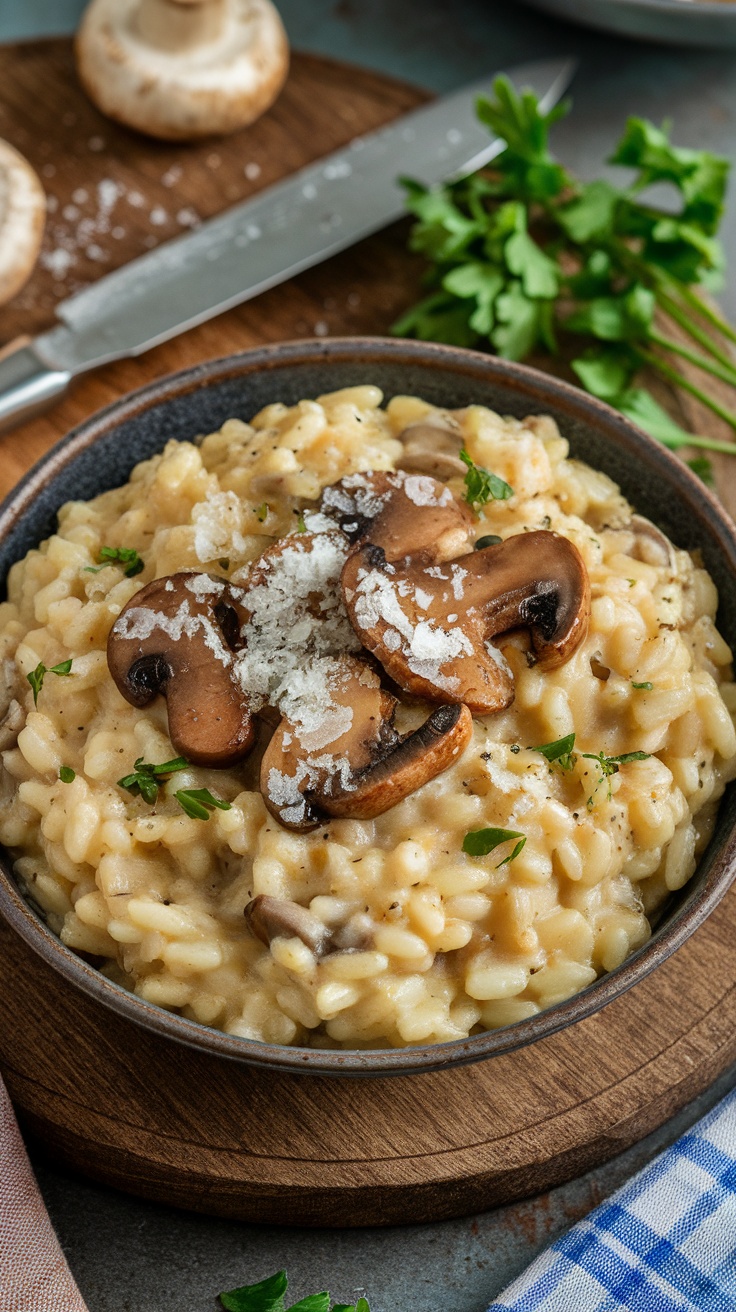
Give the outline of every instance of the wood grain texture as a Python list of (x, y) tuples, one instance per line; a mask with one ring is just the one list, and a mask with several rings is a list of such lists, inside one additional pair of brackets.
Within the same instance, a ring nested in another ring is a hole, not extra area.
[[(396, 1223), (453, 1216), (537, 1192), (610, 1157), (663, 1122), (704, 1088), (736, 1058), (736, 957), (731, 948), (736, 889), (689, 942), (645, 981), (600, 1013), (532, 1047), (469, 1067), (436, 1074), (366, 1081), (266, 1074), (163, 1041), (104, 1010), (57, 977), (0, 923), (0, 1066), (23, 1123), (59, 1160), (89, 1175), (146, 1197), (247, 1220), (341, 1226)], [(37, 166), (56, 205), (47, 229), (45, 258), (27, 288), (2, 314), (0, 344), (48, 325), (59, 297), (184, 228), (193, 209), (204, 218), (421, 101), (421, 93), (374, 75), (311, 57), (295, 56), (288, 87), (272, 111), (253, 128), (221, 142), (189, 147), (156, 145), (103, 120), (76, 88), (68, 42), (48, 42), (0, 50), (0, 130)], [(420, 265), (405, 253), (405, 227), (399, 225), (271, 292), (133, 361), (119, 362), (87, 378), (51, 414), (0, 440), (0, 487), (4, 492), (53, 442), (82, 418), (136, 386), (184, 365), (260, 343), (323, 333), (382, 333), (419, 288)]]

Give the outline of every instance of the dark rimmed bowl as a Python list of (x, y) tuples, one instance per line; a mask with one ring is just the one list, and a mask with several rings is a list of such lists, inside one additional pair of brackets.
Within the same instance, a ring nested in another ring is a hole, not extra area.
[[(126, 481), (134, 464), (160, 450), (169, 438), (192, 439), (217, 429), (231, 416), (248, 419), (269, 401), (291, 402), (359, 383), (376, 383), (387, 395), (418, 394), (435, 404), (454, 407), (477, 402), (509, 415), (552, 414), (569, 440), (572, 454), (609, 474), (641, 513), (655, 520), (680, 547), (699, 549), (720, 593), (719, 625), (728, 642), (736, 643), (736, 529), (715, 498), (678, 459), (607, 406), (563, 382), (535, 370), (470, 351), (420, 343), (370, 338), (348, 338), (272, 345), (187, 369), (143, 388), (92, 417), (63, 439), (31, 470), (0, 507), (0, 577), (5, 578), (11, 565), (53, 531), (57, 510), (69, 499), (86, 499)], [(0, 912), (33, 950), (68, 981), (105, 1006), (152, 1031), (218, 1055), (275, 1070), (336, 1075), (379, 1075), (417, 1073), (475, 1061), (529, 1044), (589, 1015), (640, 981), (690, 936), (724, 896), (736, 873), (736, 788), (732, 786), (723, 798), (714, 835), (692, 879), (670, 902), (648, 944), (575, 997), (525, 1021), (458, 1041), (400, 1049), (330, 1051), (272, 1045), (231, 1036), (168, 1012), (115, 985), (61, 943), (19, 893), (8, 856), (0, 851)]]

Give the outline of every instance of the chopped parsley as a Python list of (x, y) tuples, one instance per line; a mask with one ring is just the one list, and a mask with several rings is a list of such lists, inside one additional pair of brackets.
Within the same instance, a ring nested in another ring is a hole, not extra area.
[(122, 547), (118, 548), (102, 547), (99, 552), (98, 559), (101, 563), (96, 566), (85, 567), (86, 572), (99, 572), (109, 565), (118, 564), (124, 569), (124, 574), (128, 577), (132, 577), (142, 572), (145, 566), (143, 560), (139, 555), (136, 549)]
[(157, 802), (160, 784), (166, 780), (170, 775), (188, 768), (190, 764), (185, 758), (181, 757), (158, 764), (146, 763), (141, 756), (135, 762), (134, 771), (117, 781), (119, 787), (127, 790), (134, 796), (141, 796), (148, 804), (153, 805)]
[(475, 510), (493, 500), (507, 500), (514, 495), (514, 490), (503, 479), (484, 468), (476, 465), (465, 448), (459, 451), (460, 458), (468, 468), (464, 481), (465, 489), (464, 498)]
[(637, 682), (632, 680), (631, 685), (634, 689), (639, 690), (651, 691), (653, 688), (653, 683), (649, 681)]
[(474, 550), (482, 550), (489, 546), (501, 544), (503, 540), (500, 536), (493, 534), (489, 534), (483, 536), (476, 541), (474, 545)]
[(306, 525), (303, 510), (295, 511), (297, 515), (297, 532), (301, 534), (306, 532)]
[[(218, 1295), (220, 1303), (227, 1312), (287, 1312), (284, 1300), (288, 1285), (287, 1273), (283, 1270), (256, 1284), (244, 1286)], [(308, 1296), (290, 1305), (288, 1312), (371, 1312), (366, 1298), (360, 1297), (355, 1304), (333, 1304), (329, 1292), (324, 1292)]]
[(491, 827), (468, 832), (463, 840), (462, 849), (465, 853), (474, 856), (486, 856), (497, 847), (505, 843), (515, 840), (519, 840), (509, 855), (499, 862), (498, 869), (516, 859), (522, 850), (526, 842), (526, 836), (518, 832), (504, 829)]
[(43, 662), (39, 662), (36, 668), (26, 676), (29, 683), (33, 691), (34, 703), (37, 707), (38, 697), (43, 687), (45, 676), (50, 673), (60, 676), (66, 676), (70, 674), (72, 665), (72, 658), (51, 667), (46, 667)]
[[(589, 810), (594, 804), (594, 795), (600, 783), (617, 773), (621, 765), (650, 758), (650, 753), (636, 751), (608, 757), (604, 752), (596, 753), (584, 752), (579, 754), (584, 758), (595, 761), (599, 766), (601, 774), (593, 794), (586, 800)], [(578, 754), (574, 750), (576, 736), (574, 732), (555, 741), (528, 749), (542, 754), (550, 763), (558, 764), (563, 771), (568, 772), (573, 769), (578, 759)], [(653, 688), (651, 683), (632, 685), (647, 689)], [(608, 799), (612, 798), (610, 782), (608, 788)]]
[(595, 761), (601, 770), (601, 775), (593, 794), (587, 800), (588, 810), (594, 805), (594, 795), (597, 788), (604, 780), (608, 780), (608, 801), (612, 795), (610, 780), (611, 776), (617, 774), (621, 765), (636, 761), (649, 760), (651, 754), (638, 751), (612, 756), (607, 756), (602, 752), (597, 754), (591, 753), (582, 753), (583, 758)]
[(269, 505), (264, 501), (258, 508), (255, 513), (257, 518), (261, 523), (265, 522), (269, 512)]
[(551, 763), (557, 763), (564, 772), (571, 772), (577, 760), (577, 756), (573, 749), (575, 744), (575, 732), (564, 737), (544, 745), (533, 747), (529, 749), (541, 754)]
[(66, 784), (73, 782), (76, 776), (76, 772), (69, 766), (64, 765), (59, 768), (59, 777), (60, 781)]
[(232, 807), (230, 803), (214, 796), (209, 789), (199, 789), (179, 790), (174, 795), (188, 817), (203, 820), (208, 820), (212, 809), (228, 810)]

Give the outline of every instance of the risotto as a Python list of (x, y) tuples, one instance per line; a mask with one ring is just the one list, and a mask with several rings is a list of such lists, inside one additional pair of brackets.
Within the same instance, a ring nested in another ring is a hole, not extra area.
[[(137, 466), (127, 485), (60, 510), (57, 532), (12, 569), (0, 614), (2, 791), (0, 841), (13, 852), (18, 881), (66, 945), (93, 958), (107, 976), (152, 1002), (242, 1038), (329, 1048), (385, 1047), (453, 1040), (526, 1018), (577, 993), (642, 945), (668, 895), (689, 880), (712, 829), (718, 800), (736, 768), (731, 652), (715, 626), (717, 590), (701, 564), (636, 515), (608, 477), (568, 457), (568, 444), (550, 418), (507, 419), (476, 405), (451, 412), (361, 386), (296, 404), (267, 406), (249, 424), (234, 418), (198, 444), (171, 441), (160, 455)], [(373, 544), (348, 588), (344, 576), (361, 548), (356, 538), (390, 495), (411, 500), (410, 531), (423, 522), (436, 549), (429, 511), (454, 516), (446, 551), (422, 559), (441, 593), (493, 552), (520, 554), (535, 534), (543, 577), (553, 557), (579, 575), (567, 641), (547, 659), (543, 584), (534, 606), (498, 621), (492, 642), (469, 631), (462, 591), (442, 635), (418, 584), (412, 595), (430, 618), (407, 620), (403, 582), (384, 605), (385, 555)], [(222, 716), (205, 708), (174, 732), (175, 703), (141, 681), (136, 691), (107, 657), (108, 638), (145, 645), (144, 594), (171, 606), (167, 632), (182, 619), (170, 598), (180, 586), (214, 626), (219, 596), (245, 608), (249, 642), (218, 653), (212, 636), (197, 681), (204, 688), (216, 657), (241, 696), (243, 715), (226, 759), (221, 745), (195, 765), (181, 745), (220, 732)], [(366, 734), (349, 769), (348, 733), (359, 701), (374, 728), (371, 748), (398, 762), (366, 790)], [(462, 662), (483, 670), (483, 688), (466, 691)], [(312, 752), (294, 758), (294, 724)], [(488, 711), (487, 687), (498, 681), (499, 710)]]

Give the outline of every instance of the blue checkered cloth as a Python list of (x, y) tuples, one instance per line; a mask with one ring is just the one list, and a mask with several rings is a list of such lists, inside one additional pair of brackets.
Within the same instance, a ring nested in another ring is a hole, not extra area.
[(488, 1312), (736, 1312), (736, 1090), (727, 1096), (711, 1113), (539, 1257), (492, 1305)]

